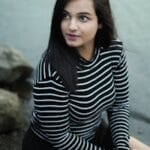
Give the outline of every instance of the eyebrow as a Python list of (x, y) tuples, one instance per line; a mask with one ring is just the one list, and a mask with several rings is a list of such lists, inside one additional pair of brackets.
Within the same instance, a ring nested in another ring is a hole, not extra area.
[[(81, 15), (90, 15), (88, 16), (92, 15), (88, 12), (79, 12), (76, 14)], [(70, 14), (71, 13), (66, 10), (64, 10), (64, 13), (66, 13)]]
[(82, 15), (92, 15), (90, 13), (86, 12), (80, 12), (77, 14)]

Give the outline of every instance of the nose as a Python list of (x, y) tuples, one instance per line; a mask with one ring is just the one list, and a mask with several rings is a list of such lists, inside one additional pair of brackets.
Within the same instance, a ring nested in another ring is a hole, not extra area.
[(71, 19), (69, 25), (69, 30), (72, 31), (76, 31), (78, 27), (77, 21), (75, 19)]

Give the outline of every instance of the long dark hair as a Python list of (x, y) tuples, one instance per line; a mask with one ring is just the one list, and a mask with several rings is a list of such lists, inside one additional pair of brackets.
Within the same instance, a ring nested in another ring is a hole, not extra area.
[[(60, 26), (62, 20), (62, 16), (64, 9), (64, 8), (70, 0), (57, 0), (54, 9), (51, 26), (51, 31), (48, 45), (46, 58), (46, 62), (51, 64), (52, 68), (54, 68), (59, 74), (63, 82), (65, 87), (71, 92), (75, 90), (77, 81), (77, 74), (76, 65), (78, 60), (78, 56), (77, 52), (74, 48), (67, 46), (62, 34)], [(112, 15), (109, 0), (93, 0), (94, 6), (95, 11), (98, 18), (98, 22), (102, 24), (102, 29), (98, 30), (96, 35), (95, 42), (95, 47), (99, 47), (101, 46), (105, 48), (107, 48), (110, 44), (111, 40), (115, 38), (116, 34), (116, 32)]]

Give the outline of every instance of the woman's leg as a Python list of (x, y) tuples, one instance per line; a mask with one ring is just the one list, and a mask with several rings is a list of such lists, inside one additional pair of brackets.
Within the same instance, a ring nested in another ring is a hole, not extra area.
[(54, 150), (54, 149), (51, 145), (51, 144), (43, 140), (35, 135), (31, 129), (31, 128), (30, 126), (26, 133), (23, 140), (22, 146), (22, 150)]
[(150, 147), (149, 146), (145, 144), (133, 137), (130, 137), (130, 141), (129, 142), (131, 149), (132, 150), (150, 150)]
[(103, 120), (100, 126), (97, 130), (94, 138), (92, 141), (93, 144), (94, 142), (94, 144), (99, 146), (103, 148), (104, 149), (105, 147), (105, 150), (111, 150), (113, 147), (112, 139), (111, 136), (110, 129), (107, 122), (104, 120)]

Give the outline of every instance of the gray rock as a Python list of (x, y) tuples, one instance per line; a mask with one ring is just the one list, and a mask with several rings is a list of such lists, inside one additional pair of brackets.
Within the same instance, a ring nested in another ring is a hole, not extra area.
[(0, 46), (0, 77), (0, 82), (11, 83), (20, 78), (26, 78), (30, 76), (33, 70), (32, 66), (29, 63), (25, 58), (22, 53), (18, 50), (17, 49), (6, 46)]
[(8, 47), (9, 46), (0, 46), (0, 88), (1, 88), (17, 93), (20, 98), (25, 99), (29, 99), (31, 95), (31, 91), (32, 87), (31, 82), (29, 82), (29, 78), (31, 77), (33, 70), (32, 66), (29, 63), (20, 51), (16, 49)]
[(7, 133), (11, 131), (15, 130), (21, 127), (23, 119), (22, 114), (21, 105), (19, 99), (17, 95), (11, 92), (1, 89), (0, 90), (0, 133)]

